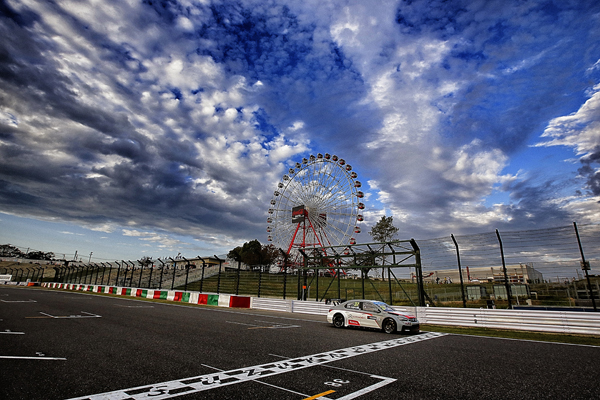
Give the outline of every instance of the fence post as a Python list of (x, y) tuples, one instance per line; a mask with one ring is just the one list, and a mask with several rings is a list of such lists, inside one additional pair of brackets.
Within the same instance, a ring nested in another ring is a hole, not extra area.
[[(258, 284), (258, 290), (257, 297), (259, 297), (259, 299), (261, 294), (262, 276), (262, 265), (259, 265), (259, 269)], [(252, 265), (251, 268), (253, 268)]]
[[(98, 278), (100, 274), (99, 275), (100, 270), (100, 266), (99, 268), (98, 264), (94, 263), (94, 266), (97, 268), (96, 277), (94, 281), (94, 285), (97, 285)], [(91, 285), (91, 282), (90, 283)]]
[(129, 268), (129, 264), (126, 261), (122, 260), (122, 262), (124, 266), (124, 278), (122, 278), (123, 280), (123, 286), (125, 287), (127, 283), (127, 276)]
[(199, 256), (198, 256), (200, 259), (202, 263), (202, 270), (201, 277), (200, 290), (201, 294), (203, 291), (203, 285), (205, 272), (205, 268), (206, 264), (204, 260), (204, 259)]
[[(239, 295), (240, 276), (241, 272), (241, 259), (238, 258), (237, 263), (238, 263), (237, 272), (236, 291), (236, 295)], [(284, 298), (285, 300), (285, 296), (284, 294)]]
[(115, 262), (118, 266), (117, 274), (115, 284), (115, 286), (119, 286), (119, 282), (118, 280), (120, 275), (121, 265), (118, 261), (115, 261)]
[(161, 269), (158, 288), (160, 291), (162, 288), (163, 275), (165, 263), (159, 258), (157, 259), (161, 264), (160, 271)]
[(341, 286), (340, 267), (341, 261), (338, 257), (337, 264), (337, 281), (338, 286), (337, 297), (339, 299), (341, 299)]
[(189, 274), (190, 265), (191, 265), (189, 261), (184, 257), (182, 257), (186, 263), (185, 267), (186, 269), (186, 276), (184, 288), (184, 291), (187, 291), (188, 280)]
[(151, 259), (148, 260), (151, 262), (150, 267), (150, 272), (148, 282), (148, 289), (151, 289), (151, 283), (154, 267), (155, 266), (154, 261), (153, 263)]
[(135, 263), (129, 260), (128, 262), (131, 263), (131, 271), (132, 271), (130, 279), (130, 283), (129, 287), (133, 287), (133, 279), (135, 267)]
[(140, 265), (140, 274), (138, 282), (138, 288), (141, 288), (142, 274), (143, 276), (144, 265), (142, 261), (138, 260), (138, 262)]
[(173, 275), (171, 289), (172, 291), (174, 288), (175, 279), (176, 271), (176, 264), (175, 260), (174, 260), (170, 257), (168, 258), (172, 261), (173, 261)]
[[(302, 292), (303, 294), (302, 287), (302, 282), (301, 277), (302, 279), (302, 273), (303, 269), (297, 268), (296, 267), (297, 276), (298, 274), (297, 289), (297, 300), (302, 300)], [(300, 250), (299, 250), (303, 257), (303, 266), (307, 266), (307, 256), (301, 248)]]
[(457, 257), (457, 259), (459, 274), (461, 289), (462, 300), (463, 304), (463, 308), (467, 308), (464, 289), (464, 285), (462, 271), (461, 265), (459, 248), (456, 240), (453, 234), (451, 234), (451, 237), (455, 245)]
[(581, 264), (582, 268), (585, 273), (588, 286), (589, 297), (592, 301), (594, 311), (597, 311), (597, 308), (594, 296), (588, 271), (589, 269), (589, 263), (585, 259), (581, 242), (576, 222), (573, 222), (573, 224), (575, 231), (579, 247), (581, 258), (582, 259)]
[(110, 284), (110, 279), (112, 271), (112, 264), (109, 262), (107, 262), (108, 266), (109, 266), (109, 270), (106, 284), (108, 287)]
[(415, 270), (417, 277), (417, 282), (419, 302), (419, 306), (425, 307), (425, 292), (423, 282), (422, 266), (421, 264), (420, 249), (414, 239), (411, 239), (410, 242), (413, 248), (415, 257)]
[(222, 265), (222, 260), (218, 257), (215, 254), (214, 256), (219, 262), (219, 268), (217, 284), (217, 294), (221, 293), (220, 292), (221, 273)]
[(495, 231), (498, 239), (500, 248), (503, 270), (506, 292), (507, 292), (508, 306), (509, 309), (512, 309), (511, 294), (510, 285), (508, 281), (507, 271), (506, 267), (504, 254), (502, 241), (499, 232), (497, 228)]
[(287, 281), (286, 283), (287, 271), (287, 254), (280, 248), (279, 250), (284, 258), (283, 278), (283, 299), (286, 299), (286, 287)]
[(102, 271), (102, 276), (100, 281), (100, 285), (103, 285), (103, 282), (106, 268), (105, 264), (101, 262), (100, 264), (101, 264), (103, 268)]

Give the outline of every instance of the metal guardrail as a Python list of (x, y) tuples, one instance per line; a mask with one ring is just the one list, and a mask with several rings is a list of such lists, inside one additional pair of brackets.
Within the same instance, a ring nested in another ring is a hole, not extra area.
[(264, 310), (275, 311), (298, 313), (317, 315), (327, 315), (331, 305), (323, 302), (308, 301), (290, 300), (267, 298), (252, 297), (251, 308)]
[(272, 311), (291, 312), (293, 311), (292, 304), (292, 300), (252, 297), (251, 304), (251, 308), (256, 309), (267, 310)]
[(415, 314), (421, 323), (425, 324), (489, 328), (546, 332), (566, 334), (583, 334), (600, 335), (600, 313), (589, 313), (565, 311), (510, 310), (464, 308), (416, 307), (395, 307), (393, 308)]
[[(474, 327), (531, 331), (568, 334), (581, 334), (600, 335), (600, 313), (590, 313), (563, 311), (509, 310), (466, 308), (416, 307), (393, 307), (394, 309), (416, 315), (422, 324)], [(331, 305), (320, 302), (259, 298), (253, 297), (251, 308), (319, 315), (326, 315)]]
[(330, 304), (326, 304), (322, 302), (308, 301), (303, 301), (293, 300), (292, 303), (292, 312), (296, 313), (300, 313), (318, 315), (326, 315), (331, 307), (334, 307)]

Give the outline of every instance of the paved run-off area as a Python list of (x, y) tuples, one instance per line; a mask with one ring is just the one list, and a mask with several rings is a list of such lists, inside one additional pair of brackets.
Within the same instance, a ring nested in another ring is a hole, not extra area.
[(317, 316), (209, 307), (193, 307), (79, 293), (0, 286), (0, 367), (2, 377), (0, 399), (101, 399), (196, 399), (341, 399), (364, 398), (391, 399), (574, 398), (588, 399), (600, 396), (599, 364), (600, 347), (570, 345), (431, 333), (416, 335), (387, 335), (377, 331), (356, 329), (336, 329)]

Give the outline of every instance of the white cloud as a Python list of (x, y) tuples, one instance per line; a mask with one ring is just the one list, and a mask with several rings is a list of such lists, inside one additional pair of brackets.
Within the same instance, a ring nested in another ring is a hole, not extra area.
[(591, 97), (575, 112), (569, 115), (555, 118), (550, 121), (541, 137), (550, 139), (535, 145), (537, 146), (566, 146), (571, 147), (576, 151), (578, 155), (585, 156), (593, 152), (597, 152), (600, 144), (600, 84), (594, 87)]

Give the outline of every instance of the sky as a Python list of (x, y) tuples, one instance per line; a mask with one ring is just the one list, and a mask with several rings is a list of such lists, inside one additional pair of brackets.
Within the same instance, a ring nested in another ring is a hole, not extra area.
[(266, 222), (270, 199), (286, 171), (305, 156), (333, 153), (350, 163), (363, 185), (365, 211), (358, 243), (371, 241), (366, 232), (383, 216), (393, 216), (399, 239), (423, 239), (484, 232), (529, 230), (600, 222), (600, 3), (594, 0), (379, 1), (267, 0), (215, 1), (0, 0), (0, 244), (6, 244), (94, 261), (182, 255), (190, 257), (222, 254), (255, 238), (267, 244)]

